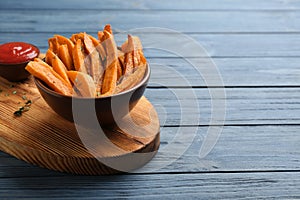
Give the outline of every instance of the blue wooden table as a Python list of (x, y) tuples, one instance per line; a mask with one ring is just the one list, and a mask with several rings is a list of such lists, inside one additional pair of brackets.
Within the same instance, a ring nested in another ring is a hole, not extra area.
[[(157, 109), (161, 122), (161, 147), (155, 158), (143, 169), (128, 174), (108, 176), (81, 176), (47, 170), (24, 162), (2, 152), (0, 154), (0, 199), (81, 199), (120, 198), (151, 199), (155, 198), (184, 199), (196, 198), (207, 199), (255, 199), (259, 198), (300, 199), (300, 13), (300, 0), (272, 0), (268, 1), (252, 0), (213, 0), (169, 1), (135, 0), (131, 1), (61, 0), (54, 1), (20, 0), (0, 0), (0, 43), (12, 41), (23, 41), (36, 44), (44, 53), (48, 47), (47, 39), (55, 34), (69, 36), (73, 33), (85, 31), (94, 35), (107, 23), (111, 24), (115, 32), (120, 34), (120, 41), (124, 32), (137, 28), (159, 27), (164, 29), (151, 28), (151, 31), (135, 31), (143, 39), (152, 38), (154, 43), (159, 44), (159, 38), (172, 39), (172, 34), (168, 31), (180, 33), (180, 38), (185, 37), (194, 40), (193, 44), (200, 44), (206, 52), (202, 54), (184, 45), (174, 48), (188, 50), (186, 55), (178, 55), (166, 50), (178, 43), (161, 43), (162, 50), (145, 48), (145, 54), (149, 62), (153, 66), (151, 79), (145, 95)], [(204, 143), (209, 143), (208, 136), (211, 130), (222, 130), (221, 134), (213, 135), (211, 149), (201, 155)], [(225, 110), (226, 118), (212, 121), (213, 111), (223, 115)], [(191, 63), (202, 66), (202, 75)], [(213, 96), (214, 92), (225, 94), (224, 98)], [(217, 71), (204, 71), (211, 66), (216, 67)], [(0, 92), (0, 102), (5, 94)], [(151, 44), (148, 39), (146, 46)]]

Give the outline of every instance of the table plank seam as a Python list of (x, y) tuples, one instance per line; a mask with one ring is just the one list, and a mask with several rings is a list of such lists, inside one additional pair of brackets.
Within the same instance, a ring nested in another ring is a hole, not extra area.
[[(194, 35), (252, 35), (299, 35), (300, 31), (294, 30), (289, 30), (285, 31), (247, 31), (243, 32), (239, 31), (178, 31), (183, 34)], [(4, 33), (5, 34), (9, 33), (14, 34), (30, 34), (33, 32), (31, 31), (10, 31), (0, 30), (0, 33)], [(52, 31), (34, 31), (34, 34), (57, 34), (58, 32)], [(58, 31), (60, 32), (58, 33), (63, 35), (66, 34), (74, 34), (74, 32), (70, 31)], [(138, 33), (141, 34), (146, 34), (149, 32), (137, 31), (139, 32), (131, 31), (132, 34)], [(153, 34), (163, 34), (166, 32), (154, 31), (150, 33)], [(98, 33), (94, 31), (88, 31), (89, 34), (93, 34), (95, 35)], [(115, 30), (114, 34), (119, 34), (124, 33), (117, 30)], [(169, 33), (167, 34), (171, 34), (173, 33)]]
[(211, 127), (209, 126), (216, 127), (255, 127), (272, 126), (300, 126), (300, 124), (298, 123), (292, 123), (274, 124), (267, 123), (265, 124), (207, 124), (183, 125), (162, 125), (159, 127), (164, 128), (164, 127), (167, 128), (167, 127), (170, 128), (187, 127)]
[(209, 89), (207, 88), (216, 89), (222, 88), (229, 89), (236, 89), (234, 88), (241, 89), (247, 89), (264, 88), (299, 88), (300, 86), (300, 85), (236, 85), (238, 86), (233, 85), (215, 86), (207, 86), (203, 85), (205, 86), (147, 86), (147, 88), (152, 89), (168, 89), (166, 88), (173, 89)]
[[(218, 171), (198, 171), (172, 172), (173, 171), (167, 172), (158, 172), (138, 173), (124, 173), (117, 175), (109, 175), (112, 177), (121, 175), (124, 176), (130, 176), (135, 175), (139, 176), (156, 175), (179, 175), (200, 174), (252, 174), (273, 173), (300, 173), (300, 170), (235, 170), (237, 171), (231, 170), (233, 171), (227, 170), (222, 170)], [(45, 178), (66, 177), (74, 177), (74, 176), (75, 175), (58, 172), (53, 172), (55, 173), (59, 173), (54, 175), (32, 176), (21, 176), (15, 177), (11, 176), (3, 177), (6, 179), (12, 179), (33, 178)], [(76, 175), (75, 177), (104, 177), (104, 176), (84, 175)]]
[[(98, 11), (119, 12), (146, 12), (144, 11), (151, 12), (265, 12), (296, 12), (300, 11), (300, 9), (296, 8), (287, 8), (281, 9), (275, 8), (265, 9), (255, 8), (257, 9), (252, 8), (234, 9), (183, 9), (179, 8), (175, 9), (170, 8), (166, 9), (156, 8), (128, 8), (124, 9), (114, 8), (39, 8), (38, 10), (35, 8), (26, 8), (26, 11), (34, 11), (38, 12), (43, 11), (69, 11), (67, 12), (74, 11), (74, 12), (81, 11)], [(14, 7), (16, 8), (0, 8), (0, 11), (24, 11), (24, 8), (20, 8)]]

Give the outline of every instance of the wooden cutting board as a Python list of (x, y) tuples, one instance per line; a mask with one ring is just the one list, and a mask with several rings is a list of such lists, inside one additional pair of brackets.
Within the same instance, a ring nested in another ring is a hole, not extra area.
[[(63, 172), (88, 175), (112, 174), (122, 171), (128, 172), (142, 166), (152, 159), (159, 147), (160, 142), (159, 135), (159, 122), (157, 114), (150, 102), (143, 96), (139, 102), (129, 115), (124, 118), (125, 127), (121, 129), (116, 127), (111, 127), (103, 129), (105, 135), (101, 135), (98, 130), (79, 129), (72, 123), (63, 119), (53, 111), (45, 102), (40, 95), (31, 78), (21, 83), (11, 83), (0, 77), (0, 150), (25, 161), (46, 168)], [(33, 102), (28, 111), (23, 113), (21, 117), (16, 117), (13, 113), (26, 103), (29, 99)]]

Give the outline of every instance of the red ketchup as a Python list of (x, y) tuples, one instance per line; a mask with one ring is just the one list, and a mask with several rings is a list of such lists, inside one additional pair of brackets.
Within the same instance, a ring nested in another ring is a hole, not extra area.
[(38, 48), (30, 44), (22, 42), (9, 42), (11, 43), (7, 43), (0, 45), (0, 63), (7, 64), (13, 64), (26, 62), (32, 60), (38, 56), (39, 52)]

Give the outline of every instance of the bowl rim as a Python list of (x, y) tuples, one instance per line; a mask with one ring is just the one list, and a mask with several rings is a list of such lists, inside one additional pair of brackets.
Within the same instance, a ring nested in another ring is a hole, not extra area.
[(6, 44), (9, 43), (21, 42), (27, 44), (28, 44), (36, 48), (38, 53), (36, 57), (33, 58), (23, 62), (10, 63), (6, 63), (0, 62), (0, 65), (14, 66), (15, 65), (27, 64), (29, 62), (34, 60), (34, 59), (39, 57), (40, 53), (40, 49), (35, 45), (31, 43), (20, 41), (11, 41), (13, 42), (8, 42), (1, 44), (0, 45)]
[(48, 93), (49, 93), (57, 97), (63, 97), (68, 98), (93, 100), (98, 99), (108, 99), (114, 97), (120, 96), (124, 94), (129, 93), (135, 90), (145, 84), (150, 77), (151, 71), (150, 66), (149, 68), (149, 63), (146, 63), (147, 70), (143, 78), (138, 84), (131, 88), (122, 92), (115, 94), (107, 96), (101, 97), (89, 97), (71, 96), (65, 95), (57, 92), (51, 89), (50, 89), (41, 82), (43, 81), (38, 78), (33, 76), (34, 81), (37, 87), (39, 87)]

